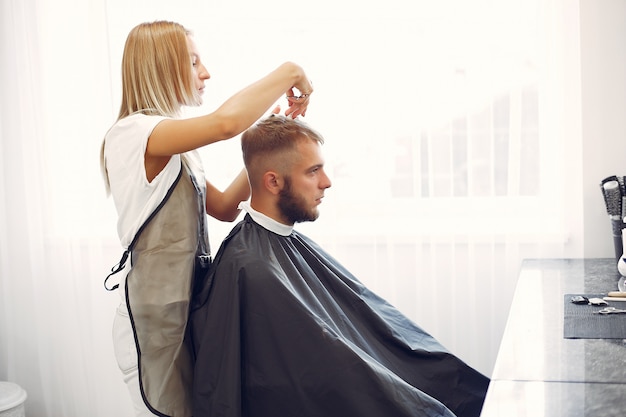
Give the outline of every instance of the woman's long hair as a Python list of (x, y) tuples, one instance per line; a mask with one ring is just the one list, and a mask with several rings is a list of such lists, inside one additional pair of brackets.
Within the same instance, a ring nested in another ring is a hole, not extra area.
[(178, 115), (183, 105), (199, 105), (199, 97), (194, 87), (192, 63), (186, 37), (191, 33), (177, 22), (158, 21), (150, 23), (143, 23), (132, 29), (127, 38), (122, 59), (122, 100), (118, 117), (120, 119), (137, 112), (174, 117)]

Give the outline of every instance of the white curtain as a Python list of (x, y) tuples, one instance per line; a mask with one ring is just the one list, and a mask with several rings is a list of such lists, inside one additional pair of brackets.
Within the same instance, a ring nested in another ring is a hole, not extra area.
[[(238, 1), (158, 1), (2, 0), (0, 8), (0, 379), (18, 383), (28, 392), (27, 416), (129, 416), (129, 401), (112, 353), (110, 330), (118, 295), (104, 291), (102, 280), (121, 254), (112, 202), (105, 198), (98, 167), (98, 149), (103, 135), (114, 120), (119, 105), (121, 52), (127, 32), (138, 22), (160, 19), (177, 20), (193, 30), (212, 79), (208, 81), (204, 106), (189, 113), (210, 111), (229, 95), (288, 59), (306, 68), (316, 88), (306, 120), (326, 137), (325, 152), (333, 186), (326, 194), (319, 221), (297, 227), (316, 240), (369, 286), (442, 341), (449, 349), (486, 374), (491, 374), (522, 258), (581, 256), (580, 193), (574, 186), (580, 151), (579, 101), (578, 2), (562, 0), (453, 1), (432, 2), (408, 0), (345, 2), (322, 0), (310, 3)], [(241, 167), (237, 139), (202, 150), (209, 178), (223, 187)], [(210, 232), (214, 252), (232, 225), (211, 221)]]

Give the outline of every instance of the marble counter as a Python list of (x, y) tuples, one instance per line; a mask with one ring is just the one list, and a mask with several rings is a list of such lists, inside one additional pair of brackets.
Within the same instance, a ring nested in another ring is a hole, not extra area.
[(550, 259), (546, 260), (525, 260), (522, 265), (516, 290), (496, 362), (486, 402), (481, 417), (504, 416), (508, 417), (523, 416), (533, 417), (550, 416), (601, 416), (626, 415), (626, 342), (621, 339), (564, 339), (563, 331), (564, 294), (599, 294), (623, 288), (623, 280), (617, 272), (614, 259)]

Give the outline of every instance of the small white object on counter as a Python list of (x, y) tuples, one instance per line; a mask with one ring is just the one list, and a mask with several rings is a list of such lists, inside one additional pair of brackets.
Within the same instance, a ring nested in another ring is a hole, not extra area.
[[(617, 263), (617, 268), (620, 274), (624, 277), (626, 277), (626, 253), (623, 253)], [(622, 229), (622, 246), (626, 252), (626, 229)]]

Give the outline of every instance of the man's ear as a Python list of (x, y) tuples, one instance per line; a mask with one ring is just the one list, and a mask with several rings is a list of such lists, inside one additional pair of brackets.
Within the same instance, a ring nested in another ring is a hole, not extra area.
[(284, 181), (281, 175), (273, 171), (267, 171), (263, 176), (263, 184), (266, 190), (267, 190), (274, 195), (278, 195), (283, 187)]

